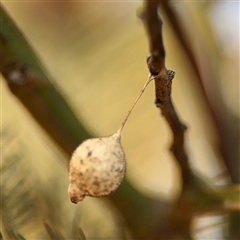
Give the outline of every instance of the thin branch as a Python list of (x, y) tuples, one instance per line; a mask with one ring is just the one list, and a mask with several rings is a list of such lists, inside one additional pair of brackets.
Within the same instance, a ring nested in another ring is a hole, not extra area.
[(151, 0), (145, 2), (144, 8), (141, 14), (141, 18), (148, 34), (151, 56), (147, 59), (147, 63), (151, 74), (154, 75), (155, 81), (155, 86), (156, 98), (155, 103), (158, 108), (160, 108), (162, 114), (167, 121), (172, 131), (173, 137), (173, 141), (171, 149), (182, 170), (182, 177), (184, 186), (189, 182), (191, 175), (188, 159), (186, 152), (184, 148), (184, 134), (186, 127), (180, 120), (178, 116), (171, 100), (171, 89), (172, 81), (174, 77), (175, 73), (171, 70), (167, 70), (165, 66), (165, 51), (163, 43), (162, 30), (162, 21), (158, 14), (159, 2), (157, 1), (149, 1)]
[[(183, 185), (183, 190), (187, 190), (192, 176), (190, 168), (187, 154), (184, 147), (184, 134), (186, 127), (180, 120), (173, 105), (171, 98), (171, 93), (172, 81), (176, 72), (171, 70), (167, 70), (165, 66), (165, 51), (163, 43), (162, 28), (162, 21), (158, 14), (160, 1), (156, 1), (146, 0), (145, 5), (141, 14), (141, 18), (145, 26), (148, 36), (150, 48), (150, 56), (147, 60), (148, 67), (151, 74), (154, 75), (155, 83), (155, 92), (156, 98), (155, 103), (165, 118), (173, 134), (173, 142), (170, 149), (178, 162), (181, 169)], [(187, 202), (184, 194), (188, 191), (183, 191), (182, 194), (169, 211), (167, 219), (165, 219), (164, 223), (159, 229), (159, 234), (164, 239), (174, 239), (178, 236), (182, 236), (186, 239), (191, 239), (190, 233), (190, 227), (193, 211), (192, 205)]]
[(165, 71), (165, 51), (163, 43), (162, 32), (162, 21), (158, 15), (158, 10), (159, 2), (157, 1), (146, 1), (145, 4), (143, 11), (142, 11), (140, 16), (145, 26), (145, 28), (149, 37), (150, 45), (150, 51), (151, 55), (148, 59), (148, 66), (151, 74), (154, 75), (158, 75), (161, 71)]

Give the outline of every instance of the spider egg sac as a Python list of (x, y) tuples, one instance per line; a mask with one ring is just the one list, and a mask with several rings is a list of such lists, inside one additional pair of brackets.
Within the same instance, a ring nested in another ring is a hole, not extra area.
[(108, 137), (98, 138), (89, 139), (83, 142), (75, 151), (70, 161), (69, 169), (69, 173), (70, 183), (68, 190), (68, 194), (71, 202), (76, 203), (83, 200), (85, 196), (98, 197), (104, 196), (108, 195), (117, 189), (117, 188), (121, 183), (125, 175), (126, 169), (126, 163), (125, 156), (120, 140), (121, 139), (120, 132), (117, 132), (112, 135)]

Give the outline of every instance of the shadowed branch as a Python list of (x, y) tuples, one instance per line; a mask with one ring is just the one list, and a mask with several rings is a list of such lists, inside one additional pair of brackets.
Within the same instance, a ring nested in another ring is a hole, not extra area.
[(164, 116), (172, 131), (173, 137), (173, 141), (171, 149), (176, 159), (179, 163), (182, 171), (182, 177), (184, 184), (190, 181), (191, 174), (189, 166), (188, 159), (184, 146), (184, 131), (186, 130), (186, 126), (181, 122), (177, 114), (171, 99), (171, 93), (172, 81), (174, 77), (175, 73), (171, 70), (167, 70), (165, 66), (165, 51), (163, 43), (162, 28), (162, 20), (158, 14), (159, 2), (155, 1), (146, 1), (144, 8), (140, 16), (145, 26), (146, 30), (148, 34), (150, 50), (150, 57), (146, 60), (151, 74), (154, 75), (155, 83), (155, 88), (156, 98), (155, 103), (158, 108), (160, 108), (162, 115)]

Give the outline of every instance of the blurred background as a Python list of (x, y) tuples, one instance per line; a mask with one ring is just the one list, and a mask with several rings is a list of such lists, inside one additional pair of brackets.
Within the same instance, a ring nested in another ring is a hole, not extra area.
[[(139, 93), (148, 75), (146, 59), (149, 54), (148, 41), (142, 22), (136, 15), (141, 2), (85, 2), (45, 2), (2, 1), (2, 4), (25, 36), (43, 63), (56, 88), (59, 89), (79, 119), (94, 136), (107, 136), (117, 130), (134, 100)], [(87, 239), (118, 239), (119, 225), (111, 208), (105, 199), (97, 199), (87, 198), (77, 206), (70, 203), (67, 195), (68, 177), (66, 166), (68, 156), (53, 143), (14, 96), (9, 91), (4, 81), (1, 81), (1, 99), (3, 147), (3, 167), (11, 162), (15, 166), (8, 178), (10, 185), (4, 188), (5, 197), (21, 179), (11, 177), (23, 172), (29, 180), (25, 187), (41, 193), (45, 201), (34, 200), (34, 204), (43, 204), (46, 221), (54, 222), (53, 216), (48, 216), (46, 208), (52, 208), (57, 213), (55, 217), (65, 226), (71, 228), (72, 218), (79, 219), (81, 227)], [(175, 1), (170, 4), (181, 18), (181, 23), (184, 27), (190, 44), (195, 51), (202, 74), (207, 74), (211, 70), (217, 78), (212, 80), (230, 113), (239, 119), (239, 2), (224, 1), (226, 2), (204, 1), (199, 2)], [(151, 198), (173, 200), (178, 196), (181, 188), (181, 179), (178, 166), (168, 151), (171, 141), (171, 133), (165, 121), (154, 104), (154, 84), (150, 84), (128, 120), (122, 135), (122, 142), (127, 158), (127, 179), (140, 191)], [(180, 117), (187, 126), (186, 145), (192, 167), (216, 184), (225, 184), (230, 182), (229, 177), (217, 178), (227, 171), (217, 148), (218, 137), (215, 126), (196, 83), (196, 77), (163, 11), (162, 13), (164, 42), (166, 51), (166, 67), (177, 72), (173, 83), (172, 98)], [(40, 212), (35, 215), (31, 225), (21, 225), (21, 231), (27, 239), (33, 239), (41, 235), (43, 239), (49, 239), (44, 227), (36, 227), (42, 219)], [(222, 224), (220, 228), (212, 227), (192, 233), (196, 239), (222, 239)], [(205, 64), (210, 61), (212, 65), (207, 70)], [(18, 159), (17, 165), (13, 159)]]

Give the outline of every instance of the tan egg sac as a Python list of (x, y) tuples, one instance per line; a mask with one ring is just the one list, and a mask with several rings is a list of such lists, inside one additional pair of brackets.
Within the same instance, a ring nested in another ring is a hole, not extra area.
[(73, 203), (77, 203), (83, 200), (85, 196), (97, 197), (106, 196), (115, 191), (122, 181), (125, 175), (126, 169), (126, 162), (124, 152), (120, 140), (121, 138), (119, 131), (108, 137), (98, 138), (89, 139), (83, 142), (75, 151), (70, 161), (69, 172), (70, 184), (68, 190), (69, 198)]

